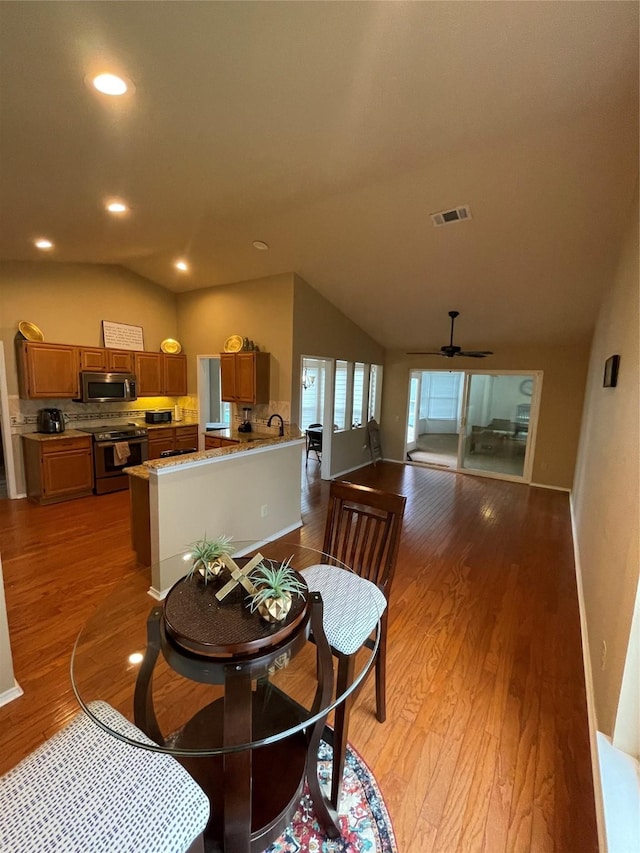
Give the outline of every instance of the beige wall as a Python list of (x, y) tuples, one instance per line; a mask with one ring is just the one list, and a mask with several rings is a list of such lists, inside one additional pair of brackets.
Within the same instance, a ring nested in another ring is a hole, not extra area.
[[(298, 417), (300, 401), (300, 366), (302, 356), (312, 356), (373, 364), (384, 365), (384, 348), (374, 340), (330, 303), (301, 278), (296, 275), (294, 297), (292, 410)], [(335, 433), (331, 435), (331, 477), (370, 462), (366, 429)]]
[[(589, 350), (589, 340), (581, 343), (563, 346), (496, 347), (496, 354), (479, 364), (470, 365), (468, 359), (459, 359), (455, 366), (459, 369), (486, 369), (530, 371), (540, 370), (544, 372), (532, 481), (545, 485), (568, 488), (572, 485), (579, 432)], [(389, 351), (385, 364), (382, 408), (381, 439), (385, 457), (401, 460), (403, 456), (408, 399), (409, 374), (411, 369), (434, 370), (443, 368), (442, 357), (409, 356), (397, 351)]]
[(16, 689), (9, 636), (9, 632), (4, 591), (4, 586), (2, 568), (2, 563), (0, 558), (0, 704), (3, 704), (3, 697), (16, 698), (19, 694)]
[[(574, 517), (581, 572), (598, 729), (609, 735), (614, 734), (625, 664), (628, 660), (627, 688), (637, 701), (639, 673), (632, 673), (633, 654), (629, 655), (629, 641), (639, 576), (639, 442), (639, 382), (640, 368), (638, 334), (639, 330), (638, 200), (637, 196), (617, 271), (600, 311), (591, 356), (573, 499)], [(613, 354), (622, 356), (617, 388), (602, 388), (604, 361)], [(625, 751), (640, 753), (637, 716), (632, 727), (631, 738), (624, 732)], [(602, 642), (607, 646), (606, 664), (602, 669)]]
[[(288, 273), (267, 278), (219, 286), (179, 294), (177, 299), (178, 337), (189, 356), (212, 355), (222, 352), (226, 339), (235, 334), (248, 338), (271, 355), (271, 399), (274, 403), (291, 402), (291, 363), (293, 308), (293, 274)], [(196, 395), (196, 359), (188, 358), (188, 377), (189, 393)], [(289, 413), (281, 412), (287, 419)]]
[(176, 298), (174, 294), (143, 278), (120, 267), (83, 264), (62, 264), (50, 262), (0, 262), (0, 338), (4, 341), (7, 364), (8, 394), (18, 394), (14, 342), (19, 321), (26, 320), (35, 323), (42, 331), (47, 342), (102, 346), (102, 319), (143, 326), (145, 350), (159, 351), (161, 341), (168, 337), (177, 337)]

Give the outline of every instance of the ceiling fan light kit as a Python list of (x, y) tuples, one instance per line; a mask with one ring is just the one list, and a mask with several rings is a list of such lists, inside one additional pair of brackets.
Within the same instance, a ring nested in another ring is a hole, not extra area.
[(490, 355), (494, 355), (492, 351), (477, 351), (465, 350), (463, 351), (461, 347), (453, 345), (454, 324), (455, 320), (459, 315), (459, 312), (453, 310), (448, 312), (451, 322), (450, 344), (440, 347), (440, 351), (416, 352), (408, 352), (407, 355), (438, 355), (450, 358), (457, 356), (476, 358), (483, 358)]

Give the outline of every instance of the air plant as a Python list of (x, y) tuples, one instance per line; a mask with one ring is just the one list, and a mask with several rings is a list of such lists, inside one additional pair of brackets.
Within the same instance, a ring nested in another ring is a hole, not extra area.
[(189, 545), (192, 561), (192, 566), (186, 577), (191, 578), (197, 571), (204, 576), (205, 586), (209, 579), (218, 575), (224, 564), (221, 558), (234, 552), (236, 548), (231, 544), (231, 537), (222, 535), (215, 539), (207, 539), (206, 532), (204, 537)]
[[(278, 565), (274, 561), (262, 562), (253, 570), (250, 577), (256, 588), (256, 592), (250, 596), (250, 609), (253, 613), (257, 608), (261, 615), (269, 621), (278, 621), (286, 616), (291, 605), (292, 598), (295, 594), (304, 597), (306, 586), (299, 578), (290, 565), (293, 555)], [(278, 602), (275, 608), (272, 606), (274, 602)]]

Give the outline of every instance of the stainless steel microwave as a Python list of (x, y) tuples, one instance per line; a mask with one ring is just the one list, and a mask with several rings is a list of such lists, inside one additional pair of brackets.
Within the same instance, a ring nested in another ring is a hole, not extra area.
[(85, 403), (120, 402), (137, 400), (136, 391), (136, 378), (135, 374), (104, 372), (96, 372), (82, 371), (80, 375), (80, 401)]

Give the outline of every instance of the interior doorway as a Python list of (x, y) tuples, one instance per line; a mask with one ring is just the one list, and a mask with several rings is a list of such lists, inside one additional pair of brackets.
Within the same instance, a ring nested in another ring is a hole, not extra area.
[(406, 439), (406, 459), (411, 462), (513, 480), (529, 482), (531, 477), (541, 373), (531, 373), (472, 371), (424, 371), (412, 370), (410, 375)]
[[(312, 466), (319, 467), (321, 479), (330, 479), (331, 463), (331, 451), (334, 419), (333, 406), (334, 364), (333, 360), (317, 357), (303, 356), (301, 360), (301, 372), (300, 376), (301, 386), (299, 423), (301, 431), (305, 434), (306, 441), (304, 465), (306, 470)], [(312, 442), (307, 431), (313, 429)]]
[(231, 426), (231, 404), (221, 400), (220, 361), (219, 355), (199, 355), (197, 359), (197, 385), (199, 434), (200, 450), (204, 449), (204, 434), (208, 428), (218, 427), (222, 428)]

